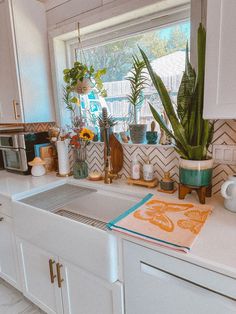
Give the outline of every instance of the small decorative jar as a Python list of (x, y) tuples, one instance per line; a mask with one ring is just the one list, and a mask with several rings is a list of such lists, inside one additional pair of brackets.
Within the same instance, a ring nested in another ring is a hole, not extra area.
[(74, 158), (73, 171), (73, 175), (75, 179), (80, 179), (87, 178), (88, 176), (88, 166), (86, 162), (86, 156), (87, 154), (86, 147), (82, 147), (78, 148), (74, 148)]
[(32, 165), (31, 172), (32, 176), (38, 177), (41, 176), (45, 175), (46, 171), (45, 167), (44, 164), (45, 166), (45, 161), (44, 161), (39, 157), (35, 157), (32, 161), (28, 163), (31, 167)]
[(174, 189), (174, 182), (170, 177), (170, 172), (166, 172), (164, 173), (164, 177), (161, 181), (160, 179), (160, 188), (165, 191), (173, 191)]

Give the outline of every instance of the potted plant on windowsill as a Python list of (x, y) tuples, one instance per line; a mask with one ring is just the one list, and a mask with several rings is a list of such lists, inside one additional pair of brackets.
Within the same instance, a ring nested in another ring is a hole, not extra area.
[(208, 148), (212, 140), (214, 127), (214, 123), (208, 120), (203, 119), (204, 76), (205, 62), (206, 33), (201, 23), (198, 29), (198, 72), (196, 73), (189, 61), (188, 44), (186, 48), (186, 62), (185, 69), (179, 89), (177, 99), (177, 112), (176, 112), (166, 88), (161, 79), (153, 70), (149, 61), (145, 53), (140, 49), (142, 56), (154, 85), (161, 99), (165, 111), (172, 126), (172, 130), (167, 127), (160, 114), (154, 108), (150, 103), (150, 108), (155, 119), (163, 130), (175, 141), (175, 150), (180, 154), (180, 183), (191, 186), (199, 187), (211, 185), (212, 178), (213, 160), (208, 154)]
[(129, 96), (128, 94), (128, 99), (129, 103), (133, 106), (133, 122), (129, 125), (131, 141), (135, 144), (139, 144), (144, 143), (147, 128), (147, 124), (138, 124), (138, 111), (143, 103), (143, 90), (147, 84), (147, 79), (143, 71), (145, 67), (145, 63), (136, 56), (133, 56), (133, 66), (129, 76), (126, 79), (130, 82), (130, 86), (131, 90)]
[(75, 92), (82, 95), (87, 94), (92, 90), (90, 89), (95, 89), (101, 96), (106, 97), (107, 95), (105, 88), (103, 87), (103, 83), (101, 77), (101, 76), (106, 74), (106, 68), (95, 70), (93, 66), (88, 67), (87, 65), (80, 62), (76, 61), (73, 67), (69, 69), (64, 69), (63, 73), (64, 75), (64, 80), (67, 85), (66, 86), (67, 92)]

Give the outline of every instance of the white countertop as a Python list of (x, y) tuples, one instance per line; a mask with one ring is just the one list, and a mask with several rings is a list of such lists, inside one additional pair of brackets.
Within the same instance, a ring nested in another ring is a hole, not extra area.
[(43, 188), (52, 186), (63, 183), (67, 179), (57, 177), (55, 174), (51, 174), (39, 177), (34, 177), (30, 175), (21, 175), (8, 172), (4, 170), (0, 170), (0, 194), (4, 196), (12, 199), (19, 198), (25, 194), (32, 193), (32, 194)]
[[(207, 200), (207, 204), (215, 206), (213, 212), (208, 219), (206, 224), (199, 235), (192, 249), (189, 253), (184, 253), (178, 252), (143, 241), (130, 236), (126, 236), (116, 233), (119, 238), (123, 238), (161, 252), (212, 270), (234, 278), (236, 279), (236, 214), (226, 210), (223, 206), (223, 200), (221, 196), (215, 196)], [(156, 189), (150, 189), (128, 185), (123, 181), (115, 181), (110, 185), (106, 185), (101, 181), (97, 182), (93, 182), (86, 180), (80, 180), (59, 178), (52, 174), (41, 177), (24, 176), (1, 171), (0, 174), (0, 194), (13, 199), (16, 199), (62, 184), (68, 180), (74, 183), (84, 186), (88, 186), (127, 194), (143, 197), (150, 192), (159, 196), (165, 197), (165, 195), (156, 191)], [(187, 196), (186, 200), (189, 201), (197, 202), (196, 194)], [(167, 196), (176, 199), (176, 194)]]

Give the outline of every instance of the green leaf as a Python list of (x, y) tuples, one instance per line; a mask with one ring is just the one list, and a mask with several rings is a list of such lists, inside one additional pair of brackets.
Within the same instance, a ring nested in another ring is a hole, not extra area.
[(153, 83), (160, 97), (161, 101), (166, 113), (169, 120), (171, 124), (176, 138), (181, 144), (185, 151), (187, 150), (187, 143), (184, 129), (177, 117), (171, 100), (167, 90), (164, 84), (159, 76), (154, 72), (148, 59), (146, 55), (142, 49), (140, 49), (140, 51), (142, 55), (147, 68)]

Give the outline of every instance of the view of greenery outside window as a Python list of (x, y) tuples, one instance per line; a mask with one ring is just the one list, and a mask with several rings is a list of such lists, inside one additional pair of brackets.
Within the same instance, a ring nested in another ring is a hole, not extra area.
[[(131, 108), (127, 98), (129, 91), (129, 82), (125, 79), (128, 75), (132, 67), (132, 55), (140, 56), (138, 46), (140, 46), (146, 53), (154, 69), (161, 77), (169, 91), (174, 103), (176, 99), (177, 93), (185, 66), (185, 50), (186, 44), (190, 39), (190, 21), (181, 21), (181, 22), (129, 37), (100, 45), (92, 48), (84, 49), (85, 60), (88, 65), (92, 65), (96, 68), (107, 68), (107, 73), (103, 77), (104, 86), (107, 91), (107, 97), (102, 99), (93, 92), (82, 98), (82, 108), (87, 115), (88, 120), (92, 123), (95, 121), (96, 114), (100, 111), (102, 106), (107, 106), (110, 113), (120, 121), (115, 128), (116, 133), (128, 129)], [(151, 85), (150, 79), (150, 85), (144, 89), (144, 103), (140, 110), (139, 116), (140, 118), (140, 123), (146, 123), (149, 129), (153, 118), (149, 108), (148, 102), (151, 102), (154, 107), (159, 111), (163, 110), (156, 91)], [(78, 61), (81, 55), (78, 48), (76, 51)]]

